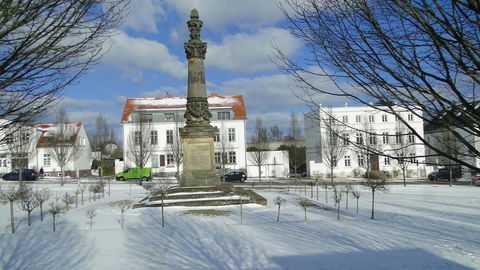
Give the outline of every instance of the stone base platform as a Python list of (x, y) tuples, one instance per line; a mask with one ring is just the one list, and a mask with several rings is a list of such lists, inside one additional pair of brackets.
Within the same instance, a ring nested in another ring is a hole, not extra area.
[(263, 197), (251, 190), (233, 186), (233, 185), (224, 183), (214, 186), (192, 187), (181, 187), (169, 189), (163, 195), (159, 192), (153, 194), (145, 198), (133, 206), (133, 208), (153, 207), (182, 206), (215, 206), (232, 205), (252, 203), (263, 205), (267, 205), (267, 200)]

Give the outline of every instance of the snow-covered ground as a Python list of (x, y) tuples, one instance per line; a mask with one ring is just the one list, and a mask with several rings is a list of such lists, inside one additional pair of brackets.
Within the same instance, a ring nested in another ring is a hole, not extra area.
[[(26, 213), (15, 207), (16, 235), (10, 234), (10, 218), (8, 204), (0, 206), (0, 264), (2, 269), (188, 269), (420, 269), (480, 269), (480, 187), (437, 185), (425, 185), (389, 186), (389, 192), (376, 194), (376, 220), (370, 220), (371, 194), (360, 186), (359, 214), (357, 216), (355, 198), (350, 195), (347, 210), (343, 199), (341, 206), (341, 215), (339, 221), (333, 206), (332, 192), (328, 192), (328, 204), (325, 203), (325, 191), (320, 189), (318, 207), (308, 207), (306, 223), (303, 210), (297, 203), (304, 194), (290, 189), (260, 190), (256, 191), (268, 199), (268, 207), (250, 204), (243, 206), (243, 224), (240, 224), (240, 206), (222, 206), (214, 209), (224, 211), (215, 217), (185, 212), (189, 210), (210, 209), (214, 207), (165, 207), (165, 227), (161, 228), (161, 208), (130, 209), (126, 213), (126, 223), (124, 231), (119, 224), (120, 210), (108, 203), (125, 199), (139, 200), (145, 197), (146, 191), (140, 187), (123, 183), (112, 183), (110, 197), (107, 192), (103, 198), (88, 202), (61, 215), (57, 221), (57, 231), (52, 233), (52, 218), (49, 214), (41, 223), (38, 209), (34, 211), (32, 227), (27, 226)], [(73, 181), (63, 186), (39, 182), (38, 187), (48, 187), (54, 194), (73, 193), (77, 186)], [(93, 205), (98, 211), (91, 231), (84, 211)], [(278, 194), (287, 200), (281, 208), (280, 222), (276, 223), (277, 207), (272, 201)], [(13, 184), (1, 181), (2, 186)]]

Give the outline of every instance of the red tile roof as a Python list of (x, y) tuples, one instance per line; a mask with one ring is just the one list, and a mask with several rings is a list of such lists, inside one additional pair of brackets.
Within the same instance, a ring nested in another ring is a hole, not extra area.
[[(57, 128), (59, 124), (57, 123), (51, 123), (47, 124), (35, 124), (32, 126), (41, 132), (41, 134), (37, 143), (37, 147), (46, 147), (48, 146), (47, 142), (48, 138), (52, 136), (52, 132)], [(79, 132), (82, 125), (82, 123), (80, 122), (69, 122), (71, 123), (67, 123), (67, 125), (72, 125), (72, 135), (70, 139), (70, 140), (73, 144), (75, 142)]]
[[(148, 110), (177, 109), (186, 107), (187, 97), (174, 97), (168, 94), (164, 97), (144, 98), (127, 98), (121, 120), (122, 123), (127, 122), (130, 116), (134, 111), (141, 110)], [(230, 95), (222, 96), (215, 94), (213, 94), (208, 97), (209, 108), (230, 107), (234, 109), (234, 119), (247, 119), (245, 105), (242, 95)]]

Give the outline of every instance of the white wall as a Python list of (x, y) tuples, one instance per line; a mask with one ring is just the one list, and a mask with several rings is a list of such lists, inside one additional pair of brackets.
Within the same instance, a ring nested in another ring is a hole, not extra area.
[[(271, 178), (287, 177), (289, 173), (289, 158), (288, 151), (284, 150), (282, 151), (269, 151), (269, 154), (265, 163), (261, 168), (262, 177)], [(259, 175), (258, 166), (253, 163), (248, 157), (250, 152), (247, 152), (247, 177), (258, 177)]]

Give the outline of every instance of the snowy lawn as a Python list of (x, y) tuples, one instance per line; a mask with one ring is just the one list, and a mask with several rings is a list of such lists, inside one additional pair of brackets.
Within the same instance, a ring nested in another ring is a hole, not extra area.
[[(371, 193), (360, 187), (359, 214), (356, 214), (356, 201), (350, 192), (348, 210), (342, 198), (340, 221), (333, 204), (332, 192), (328, 192), (328, 204), (325, 203), (325, 191), (320, 189), (318, 205), (307, 208), (307, 222), (305, 222), (303, 209), (298, 205), (298, 199), (306, 195), (292, 189), (260, 190), (256, 192), (268, 199), (268, 207), (253, 204), (243, 205), (243, 224), (240, 224), (240, 206), (224, 206), (214, 208), (219, 212), (208, 210), (196, 214), (194, 210), (215, 209), (211, 207), (165, 207), (165, 227), (161, 227), (161, 208), (129, 209), (125, 215), (125, 230), (120, 227), (120, 209), (109, 203), (127, 198), (138, 202), (148, 194), (143, 188), (123, 183), (112, 183), (110, 197), (107, 190), (104, 197), (89, 202), (87, 191), (84, 204), (60, 215), (57, 221), (57, 231), (52, 233), (52, 218), (49, 213), (41, 223), (38, 208), (33, 213), (32, 227), (27, 226), (26, 212), (15, 206), (15, 224), (17, 231), (15, 235), (11, 235), (9, 204), (1, 205), (0, 234), (0, 265), (5, 269), (173, 269), (394, 269), (480, 269), (480, 187), (436, 185), (389, 186), (389, 192), (376, 194), (376, 205), (375, 220), (370, 220)], [(38, 187), (47, 187), (55, 194), (73, 193), (78, 185), (70, 183), (63, 186), (39, 183)], [(94, 205), (97, 211), (92, 230), (84, 211)], [(280, 223), (276, 222), (278, 208), (272, 201), (278, 195), (288, 200), (281, 206)], [(1, 182), (2, 187), (13, 183)]]

